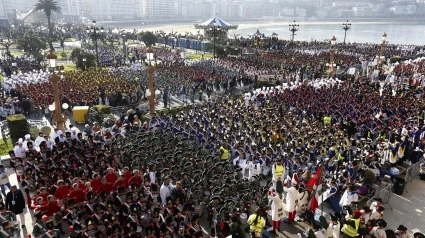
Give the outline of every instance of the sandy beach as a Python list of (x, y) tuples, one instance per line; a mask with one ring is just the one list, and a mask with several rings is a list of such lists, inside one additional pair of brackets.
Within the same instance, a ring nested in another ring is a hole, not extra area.
[[(157, 25), (147, 25), (146, 27), (140, 26), (135, 28), (133, 27), (125, 28), (123, 29), (130, 30), (136, 29), (140, 31), (154, 31), (161, 30), (167, 33), (174, 32), (182, 33), (189, 32), (193, 34), (197, 34), (194, 24), (186, 23), (181, 24), (175, 24)], [(241, 30), (249, 28), (259, 28), (272, 27), (287, 26), (293, 22), (287, 21), (285, 22), (270, 22), (252, 23), (248, 23), (234, 24), (238, 26), (237, 30)], [(341, 25), (341, 22), (297, 22), (297, 24), (302, 25)], [(383, 25), (400, 24), (400, 22), (356, 22), (353, 24), (360, 25)], [(228, 23), (232, 24), (231, 22)]]

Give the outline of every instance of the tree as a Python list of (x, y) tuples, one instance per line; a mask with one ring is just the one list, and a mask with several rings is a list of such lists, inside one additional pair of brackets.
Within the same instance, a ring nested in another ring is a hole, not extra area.
[(46, 41), (47, 40), (42, 37), (36, 35), (33, 31), (29, 31), (23, 35), (18, 38), (16, 44), (17, 42), (17, 48), (22, 50), (27, 54), (32, 56), (36, 59), (42, 58), (43, 57), (41, 53), (42, 50), (46, 49)]
[(155, 44), (157, 40), (157, 39), (156, 35), (151, 32), (147, 31), (148, 32), (143, 32), (139, 33), (139, 36), (142, 41), (143, 41), (146, 46), (150, 46), (155, 45)]
[(48, 26), (49, 35), (48, 36), (48, 42), (51, 50), (54, 50), (53, 43), (53, 32), (51, 20), (51, 13), (53, 12), (60, 13), (60, 7), (58, 6), (58, 2), (55, 0), (39, 0), (35, 5), (35, 9), (39, 11), (44, 11), (45, 15), (46, 14)]
[[(84, 71), (88, 68), (97, 66), (96, 65), (96, 56), (93, 54), (85, 51), (80, 48), (74, 48), (71, 53), (70, 59), (75, 63), (77, 68), (82, 70)], [(84, 60), (85, 58), (85, 62)]]

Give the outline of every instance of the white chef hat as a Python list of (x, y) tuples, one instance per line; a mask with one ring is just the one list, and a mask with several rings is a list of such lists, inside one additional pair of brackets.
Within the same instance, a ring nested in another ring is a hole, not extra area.
[(26, 134), (25, 137), (26, 140), (29, 140), (30, 138), (30, 134)]
[(22, 144), (23, 143), (23, 139), (21, 138), (18, 139), (18, 144)]

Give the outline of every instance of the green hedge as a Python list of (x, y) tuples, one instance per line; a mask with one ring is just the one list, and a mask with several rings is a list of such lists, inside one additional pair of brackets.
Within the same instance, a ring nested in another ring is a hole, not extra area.
[(29, 129), (29, 133), (31, 137), (31, 140), (35, 140), (38, 136), (38, 134), (40, 131), (41, 130), (37, 127), (30, 127)]
[(94, 110), (95, 110), (100, 113), (103, 114), (111, 114), (111, 106), (103, 105), (96, 105), (94, 106)]
[(179, 107), (174, 107), (170, 109), (166, 109), (158, 110), (156, 113), (159, 115), (169, 115), (171, 114), (173, 116), (177, 115), (180, 112), (185, 110), (187, 108), (184, 106), (177, 106)]
[(390, 62), (393, 63), (400, 62), (402, 60), (400, 56), (394, 56), (390, 58)]
[(20, 138), (24, 139), (24, 137), (29, 131), (29, 124), (26, 117), (24, 115), (20, 114), (14, 114), (16, 115), (11, 115), (7, 117), (7, 121), (10, 132), (10, 136), (12, 140), (12, 143), (15, 144), (18, 140)]

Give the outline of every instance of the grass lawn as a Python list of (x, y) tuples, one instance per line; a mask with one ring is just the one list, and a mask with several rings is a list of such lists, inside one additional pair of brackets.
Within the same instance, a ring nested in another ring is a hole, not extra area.
[(24, 52), (20, 51), (11, 51), (10, 53), (14, 56), (21, 56), (25, 54)]
[(73, 42), (77, 40), (76, 38), (68, 38), (64, 40), (66, 41), (64, 42)]
[(1, 140), (0, 138), (0, 154), (1, 156), (8, 155), (8, 152), (14, 148), (14, 147), (10, 138), (4, 139), (6, 138), (2, 138)]
[[(200, 54), (193, 54), (186, 56), (186, 59), (193, 59), (198, 60), (202, 59), (202, 55)], [(204, 55), (204, 59), (206, 59), (213, 58), (213, 54), (209, 54), (207, 53), (205, 54)]]
[(64, 70), (67, 71), (77, 70), (76, 65), (74, 64), (64, 64), (63, 67), (64, 65)]

